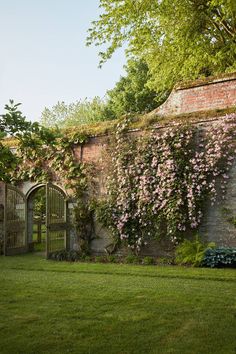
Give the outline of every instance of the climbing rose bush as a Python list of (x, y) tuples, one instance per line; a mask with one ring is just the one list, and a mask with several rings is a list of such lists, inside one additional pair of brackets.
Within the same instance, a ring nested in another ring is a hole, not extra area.
[(171, 127), (152, 131), (147, 135), (138, 137), (126, 132), (130, 121), (127, 120), (118, 125), (113, 146), (110, 152), (111, 159), (107, 181), (107, 195), (102, 207), (102, 218), (110, 229), (118, 242), (123, 242), (136, 253), (140, 252), (141, 247), (151, 239), (169, 238), (175, 245), (183, 239), (185, 231), (195, 229), (199, 226), (203, 216), (204, 204), (206, 197), (210, 198), (211, 204), (215, 203), (217, 195), (217, 182), (221, 187), (220, 197), (224, 198), (228, 177), (228, 173), (233, 163), (235, 154), (233, 140), (236, 130), (236, 114), (231, 114), (218, 121), (210, 124), (208, 128), (203, 129), (192, 126), (175, 125)]

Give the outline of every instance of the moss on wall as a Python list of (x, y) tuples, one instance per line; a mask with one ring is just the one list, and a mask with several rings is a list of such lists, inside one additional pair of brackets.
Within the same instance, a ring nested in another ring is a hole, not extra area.
[[(196, 124), (202, 121), (209, 121), (222, 118), (226, 115), (232, 113), (236, 113), (236, 106), (233, 107), (222, 109), (204, 111), (185, 114), (178, 115), (174, 115), (165, 117), (160, 116), (152, 112), (148, 114), (142, 115), (130, 115), (132, 123), (130, 125), (130, 130), (143, 130), (156, 129), (167, 126), (170, 126), (177, 123), (184, 124), (188, 123), (191, 124)], [(124, 119), (124, 116), (117, 120), (108, 121), (100, 122), (95, 124), (87, 125), (82, 125), (69, 128), (63, 129), (63, 133), (71, 139), (69, 140), (74, 140), (76, 145), (79, 136), (92, 137), (107, 135), (114, 133), (116, 125)], [(17, 139), (13, 138), (7, 138), (2, 142), (6, 146), (13, 147), (17, 147), (18, 143)]]

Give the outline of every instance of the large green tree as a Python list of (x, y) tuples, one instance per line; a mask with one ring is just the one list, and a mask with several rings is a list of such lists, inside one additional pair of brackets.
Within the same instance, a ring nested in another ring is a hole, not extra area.
[(126, 66), (126, 75), (121, 77), (119, 81), (116, 83), (115, 87), (107, 92), (107, 103), (105, 107), (105, 116), (107, 117), (118, 118), (123, 115), (129, 113), (143, 113), (148, 112), (152, 110), (158, 106), (158, 102), (161, 98), (155, 91), (147, 87), (147, 83), (150, 78), (150, 76), (147, 64), (143, 61), (139, 60), (130, 60)]
[(26, 120), (26, 118), (19, 109), (20, 103), (15, 104), (13, 100), (10, 100), (9, 104), (6, 104), (5, 107), (6, 113), (1, 115), (0, 116), (0, 181), (10, 182), (12, 173), (16, 168), (18, 164), (22, 162), (17, 154), (10, 147), (6, 145), (6, 137), (12, 137), (18, 140), (19, 148), (30, 147), (35, 146), (38, 144), (47, 143), (53, 140), (54, 134), (46, 128), (42, 127), (36, 122), (33, 123)]
[(101, 64), (113, 55), (116, 49), (126, 43), (128, 47), (127, 51), (129, 55), (140, 58), (147, 62), (150, 72), (149, 86), (156, 91), (169, 89), (178, 81), (185, 79), (193, 79), (197, 77), (228, 71), (236, 70), (236, 0), (100, 0), (100, 5), (102, 12), (99, 19), (92, 23), (87, 40), (88, 45), (93, 43), (107, 48), (100, 54)]
[(16, 168), (19, 161), (15, 153), (12, 152), (12, 149), (5, 144), (5, 138), (9, 136), (15, 136), (21, 140), (25, 132), (29, 130), (31, 123), (27, 122), (25, 118), (22, 114), (18, 109), (19, 104), (14, 104), (14, 100), (10, 100), (10, 103), (5, 106), (6, 113), (0, 116), (0, 181), (10, 182), (10, 175), (12, 171)]
[(70, 127), (78, 125), (95, 123), (99, 121), (110, 120), (118, 118), (123, 115), (129, 113), (144, 113), (156, 108), (162, 97), (148, 87), (147, 83), (150, 78), (150, 74), (146, 62), (139, 60), (129, 60), (125, 67), (126, 71), (125, 75), (120, 77), (119, 81), (115, 85), (113, 89), (107, 91), (106, 96), (103, 100), (98, 97), (88, 100), (87, 99), (68, 104), (64, 102), (59, 102), (51, 108), (45, 108), (41, 116), (41, 122), (43, 126), (50, 127)]

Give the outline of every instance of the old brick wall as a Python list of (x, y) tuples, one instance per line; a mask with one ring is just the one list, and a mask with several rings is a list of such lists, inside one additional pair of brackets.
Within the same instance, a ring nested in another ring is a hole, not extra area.
[(174, 89), (164, 104), (155, 110), (155, 114), (163, 116), (174, 115), (178, 115), (196, 112), (228, 108), (236, 105), (236, 73), (229, 74), (216, 78), (212, 77), (204, 80), (197, 80), (193, 82), (177, 86)]
[[(227, 246), (236, 247), (236, 227), (232, 221), (236, 216), (236, 162), (230, 172), (230, 176), (224, 199), (220, 193), (221, 189), (219, 188), (218, 201), (213, 206), (207, 199), (206, 201), (204, 217), (199, 230), (199, 234), (207, 241), (213, 241), (220, 246)], [(98, 195), (104, 194), (104, 182), (105, 178), (103, 169), (104, 159), (106, 159), (106, 149), (108, 142), (108, 138), (104, 136), (102, 137), (93, 138), (81, 148), (78, 148), (77, 155), (79, 157), (85, 162), (94, 162), (96, 169), (96, 178), (98, 189)], [(91, 249), (94, 254), (103, 254), (105, 251), (105, 247), (110, 244), (112, 240), (108, 231), (103, 228), (102, 225), (96, 223), (95, 231), (96, 233), (96, 238), (91, 245)], [(141, 253), (142, 255), (159, 256), (165, 256), (169, 254), (173, 251), (173, 244), (166, 242), (151, 241), (143, 248)], [(225, 117), (223, 116), (213, 119), (209, 119), (199, 122), (193, 123), (195, 124), (204, 131)]]
[(199, 234), (204, 237), (205, 241), (213, 241), (219, 246), (236, 247), (236, 162), (231, 168), (229, 172), (229, 179), (226, 190), (226, 194), (222, 197), (220, 190), (220, 184), (217, 189), (218, 194), (217, 199), (215, 204), (211, 205), (210, 201), (206, 200), (205, 211), (203, 219), (199, 229)]

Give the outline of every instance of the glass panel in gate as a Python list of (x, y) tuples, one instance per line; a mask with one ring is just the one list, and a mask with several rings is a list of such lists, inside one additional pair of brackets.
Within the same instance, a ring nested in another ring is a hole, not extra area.
[(46, 189), (47, 213), (46, 217), (47, 239), (46, 245), (47, 245), (46, 249), (47, 257), (52, 252), (60, 250), (66, 249), (67, 229), (67, 206), (66, 197), (63, 191), (56, 186), (51, 184), (47, 184)]

